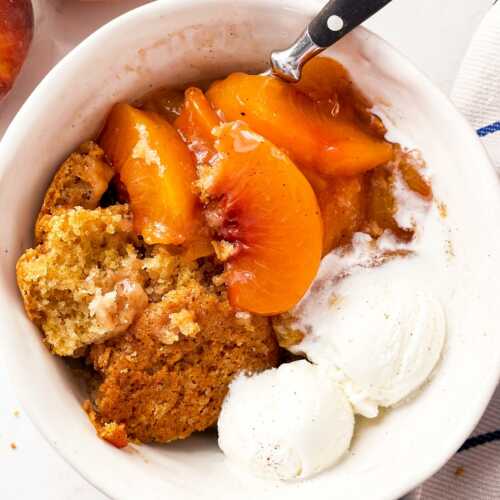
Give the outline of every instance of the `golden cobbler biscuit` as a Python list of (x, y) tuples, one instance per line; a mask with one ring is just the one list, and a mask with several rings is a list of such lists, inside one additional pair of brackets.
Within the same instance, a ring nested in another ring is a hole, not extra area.
[(34, 248), (27, 250), (19, 260), (17, 266), (17, 279), (28, 315), (43, 332), (47, 343), (55, 354), (66, 356), (80, 354), (80, 348), (92, 343), (100, 341), (125, 331), (148, 304), (157, 301), (174, 286), (177, 275), (195, 268), (197, 264), (184, 262), (181, 257), (173, 255), (162, 245), (142, 247), (132, 230), (131, 214), (127, 205), (115, 205), (110, 207), (87, 210), (79, 207), (72, 209), (58, 209), (55, 214), (43, 220), (44, 241)]
[(239, 371), (258, 372), (277, 365), (278, 348), (267, 318), (234, 312), (230, 306), (224, 292), (213, 285), (206, 284), (198, 271), (180, 273), (177, 285), (156, 304), (151, 304), (127, 333), (91, 347), (88, 359), (103, 378), (94, 394), (92, 416), (99, 434), (110, 424), (124, 425), (129, 438), (145, 442), (151, 441), (162, 442), (185, 438), (196, 431), (201, 431), (215, 424), (230, 381)]
[(47, 343), (55, 354), (66, 356), (78, 354), (78, 350), (87, 345), (124, 331), (147, 305), (148, 299), (143, 287), (144, 279), (141, 269), (142, 265), (134, 245), (131, 216), (127, 205), (118, 205), (103, 209), (87, 210), (79, 207), (72, 209), (61, 209), (43, 221), (44, 240), (37, 247), (27, 250), (19, 260), (17, 266), (17, 279), (28, 315), (43, 332)]
[(98, 206), (102, 196), (107, 189), (110, 181), (113, 176), (113, 170), (104, 160), (104, 152), (95, 142), (88, 142), (81, 145), (78, 150), (70, 155), (58, 169), (46, 193), (35, 227), (35, 235), (38, 242), (42, 239), (46, 218), (51, 215), (60, 208), (72, 208), (79, 206), (92, 210)]

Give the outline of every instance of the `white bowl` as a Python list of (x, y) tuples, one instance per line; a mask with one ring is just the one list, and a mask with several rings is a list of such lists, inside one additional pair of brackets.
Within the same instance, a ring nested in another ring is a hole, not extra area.
[(159, 0), (122, 16), (92, 35), (51, 71), (19, 112), (0, 145), (0, 303), (2, 348), (23, 405), (46, 438), (82, 475), (110, 496), (124, 500), (171, 498), (236, 499), (386, 499), (399, 497), (435, 472), (462, 443), (483, 413), (500, 375), (500, 333), (492, 315), (498, 310), (500, 258), (500, 237), (497, 224), (500, 207), (498, 182), (477, 137), (443, 95), (390, 46), (362, 28), (336, 46), (334, 52), (348, 67), (364, 91), (421, 150), (435, 174), (434, 187), (438, 199), (446, 203), (449, 215), (443, 223), (456, 254), (433, 271), (433, 279), (445, 284), (449, 293), (447, 350), (434, 380), (417, 399), (387, 413), (382, 419), (359, 425), (350, 454), (337, 466), (303, 483), (276, 483), (252, 478), (228, 466), (212, 435), (200, 435), (166, 446), (132, 446), (121, 452), (98, 439), (80, 406), (84, 393), (72, 379), (61, 360), (50, 355), (40, 340), (40, 334), (25, 316), (15, 280), (15, 261), (32, 242), (33, 222), (45, 190), (57, 164), (82, 141), (96, 134), (111, 103), (141, 95), (150, 88), (219, 76), (237, 69), (255, 70), (265, 64), (270, 49), (287, 46), (313, 14), (314, 4), (298, 0)]

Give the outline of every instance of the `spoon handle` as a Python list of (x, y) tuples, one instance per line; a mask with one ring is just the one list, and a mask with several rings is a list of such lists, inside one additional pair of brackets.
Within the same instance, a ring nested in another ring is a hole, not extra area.
[(302, 66), (310, 59), (334, 43), (388, 4), (392, 0), (330, 0), (323, 8), (318, 15), (314, 17), (308, 26), (292, 46), (282, 51), (276, 51), (271, 54), (271, 73), (287, 81), (296, 82), (300, 79)]
[(308, 26), (308, 32), (312, 40), (318, 47), (325, 48), (329, 47), (353, 29), (362, 23), (388, 4), (392, 0), (330, 0)]

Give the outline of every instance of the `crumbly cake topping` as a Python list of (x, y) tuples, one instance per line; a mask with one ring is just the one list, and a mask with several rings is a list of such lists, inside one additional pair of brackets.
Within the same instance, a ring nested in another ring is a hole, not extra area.
[(250, 326), (236, 317), (223, 292), (200, 280), (199, 270), (183, 276), (183, 282), (166, 294), (160, 302), (151, 304), (126, 333), (102, 343), (91, 346), (88, 359), (103, 378), (94, 398), (95, 410), (102, 422), (124, 423), (129, 437), (136, 440), (165, 442), (189, 436), (192, 432), (206, 429), (216, 422), (229, 383), (234, 375), (241, 371), (257, 372), (277, 364), (278, 349), (267, 318), (253, 316), (247, 320)]
[[(132, 231), (131, 216), (127, 205), (89, 210), (81, 208), (61, 209), (43, 221), (44, 238), (42, 243), (33, 249), (26, 251), (17, 264), (17, 277), (28, 315), (45, 333), (45, 340), (56, 354), (67, 356), (74, 355), (78, 349), (97, 341), (101, 341), (124, 329), (102, 322), (90, 304), (114, 290), (118, 283), (126, 278), (138, 290), (143, 287), (144, 281)], [(130, 324), (139, 310), (132, 308), (128, 313), (128, 323), (125, 328)], [(122, 301), (121, 307), (129, 307)]]
[(57, 171), (45, 196), (38, 218), (35, 229), (36, 241), (42, 240), (45, 226), (44, 220), (61, 208), (72, 208), (78, 206), (92, 210), (98, 206), (102, 196), (107, 189), (110, 181), (113, 176), (113, 170), (104, 160), (104, 152), (95, 142), (87, 142), (80, 146), (76, 152), (72, 153)]

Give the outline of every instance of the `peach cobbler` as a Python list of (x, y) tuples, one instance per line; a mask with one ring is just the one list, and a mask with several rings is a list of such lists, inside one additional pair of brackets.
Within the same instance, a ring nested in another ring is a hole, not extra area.
[(290, 362), (291, 356), (309, 357), (306, 350), (294, 349), (309, 331), (295, 320), (306, 292), (326, 285), (316, 278), (322, 258), (347, 254), (359, 238), (375, 249), (380, 238), (389, 236), (397, 243), (389, 251), (380, 246), (367, 267), (377, 267), (392, 259), (404, 258), (417, 228), (416, 219), (398, 217), (402, 196), (417, 197), (423, 205), (431, 205), (432, 191), (419, 154), (387, 141), (383, 122), (370, 112), (371, 103), (358, 91), (343, 66), (329, 57), (309, 61), (299, 84), (288, 84), (274, 77), (236, 73), (203, 89), (192, 85), (184, 90), (159, 89), (132, 103), (114, 104), (98, 137), (82, 145), (63, 162), (48, 188), (35, 227), (35, 246), (24, 253), (17, 263), (17, 277), (27, 313), (43, 334), (44, 342), (54, 355), (78, 359), (88, 381), (88, 400), (83, 404), (100, 437), (121, 448), (130, 441), (166, 443), (216, 425), (231, 382), (239, 374), (257, 374)]

